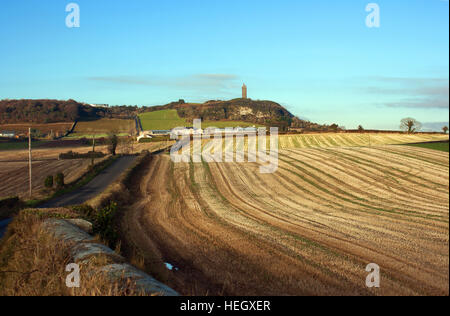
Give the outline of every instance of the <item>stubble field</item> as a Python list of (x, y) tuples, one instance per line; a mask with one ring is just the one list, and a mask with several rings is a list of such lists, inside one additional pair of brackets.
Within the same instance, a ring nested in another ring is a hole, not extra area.
[[(414, 147), (389, 145), (374, 147), (352, 147), (285, 149), (280, 151), (278, 172), (271, 174), (260, 174), (257, 163), (173, 163), (168, 155), (157, 155), (146, 165), (133, 189), (136, 196), (136, 203), (127, 210), (121, 224), (123, 238), (143, 256), (149, 271), (183, 294), (208, 295), (449, 295), (449, 153)], [(371, 290), (365, 286), (367, 274), (365, 267), (370, 263), (377, 263), (381, 269), (381, 288)], [(180, 269), (171, 271), (161, 268), (167, 262)]]
[[(33, 191), (33, 198), (38, 198), (42, 197), (41, 190), (44, 189), (44, 182), (46, 177), (51, 175), (54, 176), (61, 171), (65, 177), (65, 183), (70, 183), (76, 180), (86, 172), (91, 162), (90, 160), (82, 159), (77, 159), (75, 160), (38, 161), (33, 163), (33, 175), (32, 179)], [(29, 179), (28, 162), (0, 162), (0, 178), (4, 181), (0, 181), (0, 197), (18, 196), (22, 198), (29, 198)]]
[(319, 147), (323, 148), (334, 147), (375, 146), (393, 144), (398, 144), (417, 143), (439, 141), (448, 140), (450, 136), (442, 134), (411, 134), (411, 135), (399, 133), (323, 133), (320, 134), (284, 135), (280, 137), (279, 145), (281, 149), (294, 148), (312, 148)]

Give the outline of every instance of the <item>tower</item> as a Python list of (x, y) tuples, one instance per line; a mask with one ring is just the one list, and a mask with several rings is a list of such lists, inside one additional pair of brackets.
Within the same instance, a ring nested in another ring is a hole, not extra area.
[(243, 99), (247, 99), (247, 86), (244, 84), (243, 83), (242, 90), (242, 97)]

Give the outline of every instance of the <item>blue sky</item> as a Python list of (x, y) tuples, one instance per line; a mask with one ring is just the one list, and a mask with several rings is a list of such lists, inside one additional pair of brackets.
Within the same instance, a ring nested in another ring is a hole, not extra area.
[[(83, 0), (73, 1), (51, 0), (9, 0), (0, 2), (0, 98), (31, 98), (74, 99), (82, 102), (139, 105), (159, 105), (182, 98), (189, 102), (240, 97), (240, 88), (243, 82), (247, 84), (250, 98), (275, 101), (285, 106), (294, 114), (318, 123), (337, 123), (351, 129), (360, 124), (367, 128), (397, 128), (402, 117), (413, 117), (423, 122), (447, 122), (449, 113), (448, 89), (449, 85), (449, 2), (444, 0), (314, 1), (286, 0), (271, 1), (261, 0), (161, 0)], [(376, 2), (380, 8), (380, 28), (368, 28), (365, 23), (367, 13), (364, 8), (370, 2)], [(80, 6), (80, 28), (67, 28), (65, 6), (72, 1)]]

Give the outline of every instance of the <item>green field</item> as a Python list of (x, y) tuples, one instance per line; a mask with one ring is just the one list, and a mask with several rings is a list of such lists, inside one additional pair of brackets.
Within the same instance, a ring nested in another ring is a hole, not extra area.
[[(144, 130), (170, 130), (177, 127), (191, 127), (193, 124), (193, 122), (188, 122), (178, 116), (177, 110), (160, 110), (162, 111), (149, 112), (141, 114), (139, 116)], [(262, 126), (253, 123), (238, 121), (206, 121), (202, 123), (202, 128), (213, 127), (221, 128), (230, 127), (241, 127)]]
[(119, 136), (127, 136), (135, 132), (135, 124), (133, 120), (117, 119), (100, 119), (100, 120), (85, 122), (78, 122), (73, 133), (72, 133), (66, 138), (70, 139), (93, 138), (94, 136), (97, 138), (107, 137), (109, 133), (113, 133)]
[(445, 143), (431, 143), (415, 144), (411, 144), (408, 146), (413, 146), (418, 147), (432, 149), (447, 152), (449, 152), (449, 143), (447, 142)]
[(177, 127), (192, 126), (192, 122), (189, 124), (183, 119), (179, 117), (176, 110), (160, 110), (162, 111), (149, 112), (138, 115), (141, 121), (142, 127), (145, 130), (170, 130)]

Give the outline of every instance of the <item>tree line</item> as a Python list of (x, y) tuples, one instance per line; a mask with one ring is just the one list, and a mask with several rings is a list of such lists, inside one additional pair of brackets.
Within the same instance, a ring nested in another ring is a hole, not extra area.
[(39, 124), (67, 122), (97, 120), (103, 118), (116, 118), (129, 119), (134, 117), (138, 111), (138, 106), (118, 106), (106, 108), (93, 107), (89, 105), (81, 103), (71, 99), (66, 101), (60, 100), (43, 99), (39, 100), (22, 99), (18, 100), (0, 100), (0, 124), (32, 123)]
[(0, 101), (0, 123), (3, 124), (26, 123), (47, 123), (68, 122), (72, 122), (83, 119), (88, 120), (94, 120), (105, 116), (103, 109), (87, 106), (72, 100), (63, 101), (46, 99), (42, 100), (4, 100)]

